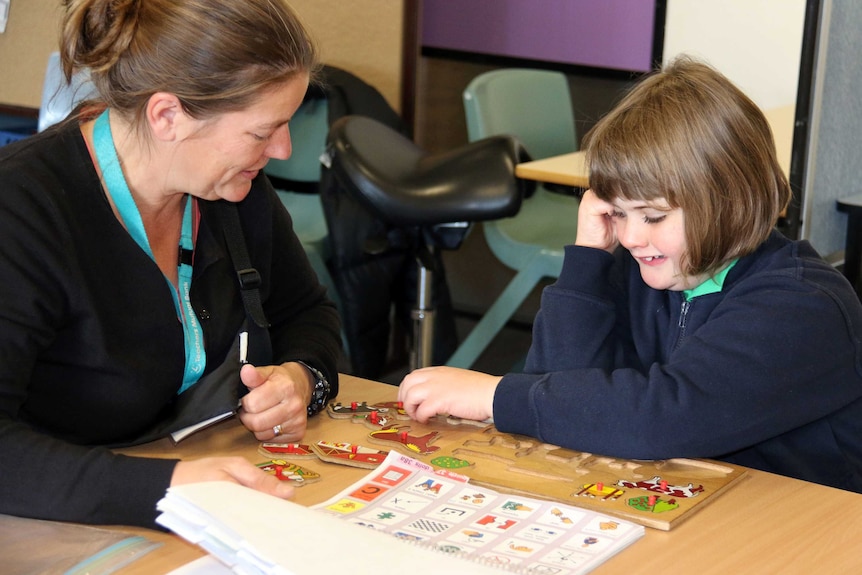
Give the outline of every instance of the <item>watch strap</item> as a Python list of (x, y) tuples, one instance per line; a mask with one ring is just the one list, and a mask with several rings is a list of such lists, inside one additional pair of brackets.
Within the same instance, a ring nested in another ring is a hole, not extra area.
[(328, 381), (322, 372), (302, 361), (296, 361), (311, 372), (315, 379), (315, 383), (313, 387), (311, 399), (307, 407), (307, 415), (310, 417), (317, 414), (324, 409), (329, 399), (331, 391), (331, 387)]

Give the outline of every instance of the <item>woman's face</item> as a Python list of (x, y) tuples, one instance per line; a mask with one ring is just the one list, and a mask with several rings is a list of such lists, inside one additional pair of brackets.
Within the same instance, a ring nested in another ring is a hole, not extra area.
[(289, 130), (289, 121), (300, 105), (308, 85), (308, 75), (299, 75), (265, 92), (249, 108), (235, 112), (229, 112), (207, 120), (195, 120), (200, 126), (184, 140), (174, 160), (182, 163), (175, 174), (180, 176), (173, 180), (179, 190), (207, 200), (224, 199), (235, 203), (244, 199), (250, 190), (251, 183), (271, 158), (286, 159), (291, 155), (292, 147)]
[(655, 289), (662, 290), (680, 291), (693, 288), (705, 281), (708, 276), (698, 277), (682, 275), (681, 261), (686, 251), (686, 245), (683, 211), (679, 208), (671, 208), (664, 199), (650, 201), (617, 199), (612, 202), (614, 209), (612, 217), (617, 237), (621, 245), (627, 249), (638, 263), (642, 278), (647, 285)]

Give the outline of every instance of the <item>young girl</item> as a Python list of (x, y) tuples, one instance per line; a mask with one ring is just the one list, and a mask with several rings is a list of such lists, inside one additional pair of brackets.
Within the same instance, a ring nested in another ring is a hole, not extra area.
[(410, 415), (421, 422), (440, 412), (480, 420), (492, 417), (499, 431), (529, 435), (567, 448), (626, 458), (657, 459), (676, 457), (713, 458), (855, 491), (862, 491), (862, 309), (850, 284), (805, 241), (790, 241), (772, 229), (792, 194), (777, 161), (769, 126), (755, 104), (713, 68), (684, 58), (643, 80), (591, 131), (586, 140), (591, 185), (580, 205), (575, 245), (567, 246), (562, 274), (544, 291), (524, 372), (499, 377), (441, 366), (412, 371), (402, 382), (399, 395)]

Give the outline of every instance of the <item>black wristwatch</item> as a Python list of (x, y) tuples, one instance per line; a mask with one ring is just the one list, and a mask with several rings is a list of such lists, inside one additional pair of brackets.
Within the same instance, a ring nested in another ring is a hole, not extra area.
[(305, 367), (312, 373), (316, 380), (312, 392), (311, 399), (307, 407), (307, 415), (310, 417), (317, 414), (324, 409), (331, 393), (331, 387), (328, 381), (321, 371), (313, 367), (302, 361), (296, 361)]

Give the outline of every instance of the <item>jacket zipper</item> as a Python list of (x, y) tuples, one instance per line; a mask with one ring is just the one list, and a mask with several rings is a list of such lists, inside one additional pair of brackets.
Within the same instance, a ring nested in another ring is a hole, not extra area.
[(691, 300), (683, 300), (681, 307), (681, 311), (680, 316), (678, 322), (678, 326), (680, 329), (679, 335), (674, 349), (678, 349), (682, 342), (685, 336), (687, 318), (691, 305)]

